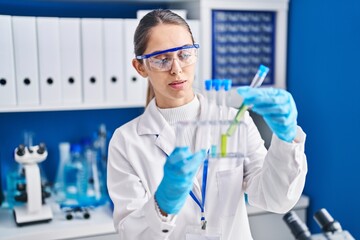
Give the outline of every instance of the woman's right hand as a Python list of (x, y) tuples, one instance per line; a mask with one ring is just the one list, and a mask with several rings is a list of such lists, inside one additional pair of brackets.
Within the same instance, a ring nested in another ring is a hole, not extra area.
[(282, 140), (288, 142), (292, 142), (296, 136), (297, 130), (297, 116), (298, 114), (295, 102), (291, 94), (285, 90), (281, 89), (273, 88), (261, 88), (239, 87), (236, 91), (243, 97), (245, 105), (251, 106), (252, 110), (262, 116), (267, 124), (274, 133)]
[(180, 210), (184, 204), (187, 197), (192, 188), (193, 184), (193, 178), (197, 172), (198, 168), (205, 158), (206, 154), (205, 150), (202, 150), (194, 154), (192, 154), (188, 147), (177, 147), (171, 154), (167, 159), (164, 168), (164, 176), (155, 194), (155, 199), (161, 211), (162, 211), (168, 214), (177, 214)]

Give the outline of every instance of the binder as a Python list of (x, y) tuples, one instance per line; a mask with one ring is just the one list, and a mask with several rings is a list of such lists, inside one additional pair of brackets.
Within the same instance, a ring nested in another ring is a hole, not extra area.
[(9, 106), (16, 106), (16, 95), (15, 74), (14, 57), (12, 31), (11, 16), (0, 16), (0, 31), (1, 35), (0, 40), (0, 107)]
[[(201, 67), (200, 69), (201, 63), (200, 64), (201, 56), (200, 58), (199, 53), (198, 51), (198, 56), (196, 64), (195, 75), (195, 77), (193, 85), (194, 89), (198, 90), (199, 92), (202, 90), (203, 86), (203, 81), (201, 71)], [(187, 22), (192, 32), (193, 38), (194, 36), (195, 43), (200, 43), (201, 39), (200, 38), (200, 24), (199, 20), (187, 20)], [(200, 47), (199, 51), (201, 51), (201, 46), (202, 48), (201, 44)]]
[(85, 18), (81, 20), (82, 46), (83, 79), (83, 83), (84, 103), (88, 103), (95, 104), (104, 102), (104, 87), (103, 64), (103, 28), (101, 19), (95, 19)]
[(103, 19), (104, 33), (104, 60), (105, 76), (104, 80), (105, 84), (105, 102), (113, 104), (118, 104), (124, 101), (124, 96), (125, 92), (124, 83), (125, 76), (124, 69), (124, 34), (123, 19)]
[(59, 26), (59, 19), (54, 17), (51, 18), (47, 17), (37, 17), (37, 28), (39, 63), (39, 69), (40, 91), (40, 101), (41, 105), (60, 105), (62, 97), (61, 96), (60, 61), (60, 49)]
[(145, 79), (140, 75), (137, 72), (132, 65), (132, 61), (135, 57), (134, 50), (133, 37), (134, 39), (134, 33), (138, 23), (138, 19), (124, 19), (125, 35), (124, 40), (125, 38), (125, 48), (124, 46), (125, 54), (125, 64), (124, 62), (125, 70), (125, 98), (127, 103), (131, 105), (135, 105), (144, 106), (146, 98), (147, 79)]
[(37, 46), (36, 23), (36, 18), (34, 17), (12, 16), (13, 31), (14, 51), (16, 75), (17, 97), (18, 105), (34, 105), (39, 105), (39, 85), (38, 62)]
[(81, 68), (82, 68), (81, 61), (81, 38), (80, 23), (80, 19), (76, 18), (59, 18), (60, 55), (61, 77), (62, 103), (66, 105), (71, 104), (78, 104), (82, 102), (82, 77)]

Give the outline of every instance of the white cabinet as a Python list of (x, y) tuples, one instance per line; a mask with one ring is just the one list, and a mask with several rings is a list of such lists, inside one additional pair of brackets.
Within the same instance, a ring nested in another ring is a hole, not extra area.
[[(139, 78), (138, 82), (142, 84), (127, 86), (125, 80), (128, 72), (132, 71), (131, 59), (134, 58), (133, 47), (126, 47), (124, 41), (118, 41), (126, 37), (132, 39), (133, 34), (126, 30), (122, 19), (112, 20), (101, 18), (26, 17), (14, 16), (0, 16), (2, 24), (1, 29), (10, 29), (14, 32), (13, 37), (9, 39), (14, 47), (14, 64), (8, 67), (16, 75), (16, 91), (12, 93), (16, 102), (0, 98), (0, 112), (46, 111), (117, 108), (130, 107), (144, 107), (145, 103), (146, 84), (147, 80), (143, 78), (133, 69), (133, 77)], [(7, 77), (6, 71), (0, 71), (1, 82), (14, 80)], [(9, 92), (9, 84), (0, 84), (0, 92)], [(123, 96), (126, 91), (130, 96)], [(2, 41), (2, 48), (6, 42)], [(134, 97), (141, 100), (134, 101)], [(32, 40), (30, 45), (29, 38)]]
[[(250, 226), (251, 230), (254, 240), (289, 240), (294, 238), (290, 230), (285, 223), (282, 218), (285, 214), (276, 214), (268, 212), (249, 206), (248, 207), (248, 213)], [(303, 222), (306, 223), (306, 214), (309, 203), (309, 198), (306, 196), (302, 196), (298, 202), (292, 210), (296, 213)]]

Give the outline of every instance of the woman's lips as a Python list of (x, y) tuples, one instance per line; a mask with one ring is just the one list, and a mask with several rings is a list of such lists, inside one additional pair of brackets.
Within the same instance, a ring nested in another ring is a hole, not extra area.
[(185, 80), (178, 80), (180, 81), (175, 81), (169, 84), (169, 86), (173, 88), (174, 89), (178, 89), (176, 90), (181, 89), (182, 89), (184, 88), (187, 81)]

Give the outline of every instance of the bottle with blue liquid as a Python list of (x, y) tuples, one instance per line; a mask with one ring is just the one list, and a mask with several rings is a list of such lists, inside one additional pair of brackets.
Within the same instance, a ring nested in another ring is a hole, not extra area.
[(87, 197), (88, 179), (88, 172), (87, 165), (83, 156), (82, 150), (82, 146), (79, 144), (72, 144), (71, 147), (71, 158), (69, 162), (65, 165), (64, 170), (64, 186), (65, 190), (66, 200), (74, 204), (82, 204), (86, 201)]

